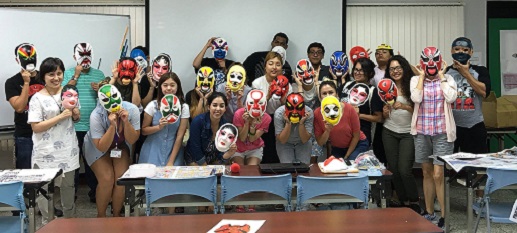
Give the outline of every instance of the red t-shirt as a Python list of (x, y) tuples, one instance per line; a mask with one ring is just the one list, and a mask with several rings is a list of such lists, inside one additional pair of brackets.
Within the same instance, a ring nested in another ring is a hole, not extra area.
[[(245, 142), (240, 141), (242, 140), (237, 139), (237, 152), (241, 153), (243, 152), (252, 150), (257, 149), (264, 146), (264, 142), (262, 138), (258, 138), (258, 139), (252, 142), (247, 141)], [(243, 114), (245, 113), (245, 109), (244, 108), (240, 108), (235, 112), (233, 120), (233, 124), (238, 127), (242, 127), (244, 126), (245, 122), (243, 118)], [(272, 120), (270, 115), (266, 113), (264, 114), (263, 114), (261, 123), (256, 126), (256, 130), (261, 130), (265, 132), (268, 132), (269, 126)]]
[[(360, 140), (366, 139), (366, 137), (360, 129), (360, 124), (359, 117), (353, 106), (347, 103), (341, 103), (344, 104), (343, 113), (342, 117), (339, 123), (333, 127), (330, 133), (329, 139), (333, 147), (344, 148), (348, 148), (353, 137), (353, 132), (360, 132)], [(325, 123), (322, 116), (321, 111), (321, 106), (314, 111), (314, 129), (316, 138), (320, 137), (324, 133), (325, 129)]]

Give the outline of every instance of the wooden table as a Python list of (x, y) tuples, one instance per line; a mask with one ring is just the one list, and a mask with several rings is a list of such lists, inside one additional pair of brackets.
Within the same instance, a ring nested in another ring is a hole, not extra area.
[[(135, 214), (137, 217), (139, 213), (138, 206), (143, 203), (144, 191), (137, 195), (135, 190), (144, 190), (145, 180), (144, 178), (130, 179), (119, 179), (116, 184), (125, 186), (125, 201), (124, 199), (125, 212), (124, 216), (129, 217), (131, 208), (135, 208)], [(386, 201), (387, 197), (391, 194), (391, 179), (392, 173), (387, 170), (382, 170), (382, 176), (374, 177), (369, 177), (369, 184), (377, 187), (380, 193), (381, 201), (381, 208), (387, 208)], [(233, 173), (229, 172), (229, 166), (225, 169), (228, 171), (227, 175), (238, 176), (265, 176), (276, 175), (274, 174), (265, 174), (261, 173), (258, 165), (247, 165), (243, 166), (242, 165), (239, 173)], [(347, 174), (323, 174), (317, 165), (312, 165), (308, 173), (292, 173), (293, 179), (293, 183), (295, 183), (297, 175), (302, 175), (316, 177), (345, 176)], [(203, 202), (209, 203), (205, 200), (200, 198), (184, 197), (182, 195), (179, 202), (188, 203), (179, 206), (203, 206)], [(282, 199), (276, 200), (271, 199), (271, 194), (267, 199), (268, 204), (280, 204), (275, 201), (282, 201)], [(255, 197), (260, 198), (262, 194), (256, 194), (254, 197), (252, 194), (251, 198)], [(260, 202), (256, 202), (257, 205), (264, 204)]]
[(330, 233), (335, 232), (359, 232), (363, 233), (372, 232), (394, 232), (401, 233), (406, 232), (410, 233), (421, 232), (443, 232), (442, 230), (413, 211), (407, 208), (391, 208), (387, 209), (353, 210), (319, 211), (287, 212), (232, 214), (210, 214), (142, 217), (114, 218), (92, 218), (60, 219), (52, 221), (37, 232), (42, 233), (69, 232), (79, 233), (104, 232), (115, 233), (119, 232), (124, 233), (135, 232), (139, 233), (150, 232), (206, 232), (223, 219), (250, 220), (267, 220), (258, 232), (266, 232), (270, 233), (281, 232), (311, 233), (318, 232)]

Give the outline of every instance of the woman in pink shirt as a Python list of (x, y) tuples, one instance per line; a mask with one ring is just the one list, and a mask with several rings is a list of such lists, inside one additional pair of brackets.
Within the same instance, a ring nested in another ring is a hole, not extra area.
[[(321, 113), (321, 106), (314, 111), (314, 132), (318, 145), (322, 146), (329, 142), (330, 142), (332, 150), (332, 155), (339, 158), (343, 158), (353, 160), (357, 157), (357, 155), (368, 150), (369, 144), (364, 134), (360, 129), (359, 117), (353, 106), (347, 103), (341, 102), (342, 110), (342, 117), (338, 124), (334, 126), (332, 124), (325, 122)], [(331, 96), (338, 97), (335, 83), (331, 81), (323, 81), (319, 87), (319, 93), (320, 101), (327, 96)]]

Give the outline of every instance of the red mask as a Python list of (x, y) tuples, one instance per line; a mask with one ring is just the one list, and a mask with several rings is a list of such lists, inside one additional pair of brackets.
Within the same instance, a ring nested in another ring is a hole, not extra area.
[(303, 59), (299, 61), (298, 62), (296, 68), (296, 74), (301, 80), (304, 85), (311, 85), (314, 83), (315, 73), (314, 69), (312, 65), (308, 59)]
[(298, 123), (305, 114), (305, 108), (304, 99), (302, 95), (298, 93), (292, 93), (287, 96), (287, 100), (285, 106), (285, 114), (288, 119), (293, 123)]
[(250, 116), (254, 118), (257, 118), (262, 116), (266, 110), (267, 102), (266, 96), (264, 92), (260, 90), (254, 89), (256, 90), (251, 90), (248, 94), (246, 100), (246, 109)]
[(284, 97), (285, 97), (289, 90), (289, 82), (287, 78), (283, 75), (278, 75), (272, 82), (270, 88), (270, 94), (273, 99), (278, 100)]
[(127, 57), (120, 59), (118, 67), (119, 77), (122, 82), (123, 85), (129, 85), (131, 81), (135, 78), (137, 72), (137, 68), (138, 66), (136, 62), (133, 58)]
[(429, 76), (435, 76), (439, 73), (438, 72), (442, 67), (442, 57), (440, 51), (435, 47), (427, 47), (422, 51), (421, 56), (420, 63), (421, 69), (423, 69), (426, 75)]
[(378, 93), (381, 99), (381, 100), (390, 105), (394, 104), (397, 98), (398, 94), (398, 90), (393, 80), (385, 78), (385, 79), (380, 80), (379, 84), (378, 85)]
[(365, 58), (369, 58), (369, 56), (367, 52), (363, 47), (359, 46), (354, 46), (350, 51), (350, 58), (353, 64), (356, 60), (363, 57)]

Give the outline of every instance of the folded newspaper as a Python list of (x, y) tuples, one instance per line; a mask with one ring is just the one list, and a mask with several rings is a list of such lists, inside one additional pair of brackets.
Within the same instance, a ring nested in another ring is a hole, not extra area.
[[(157, 178), (170, 179), (187, 178), (202, 177), (209, 176), (215, 174), (224, 174), (226, 169), (224, 165), (209, 165), (207, 166), (175, 166), (161, 167), (157, 167), (153, 176), (148, 178)], [(147, 173), (133, 172), (130, 168), (122, 175), (121, 179), (145, 178)]]
[(517, 147), (512, 147), (514, 148), (504, 150), (496, 153), (480, 154), (462, 153), (462, 152), (450, 155), (440, 156), (441, 158), (457, 172), (458, 172), (465, 167), (493, 168), (508, 169), (513, 169), (517, 170)]

